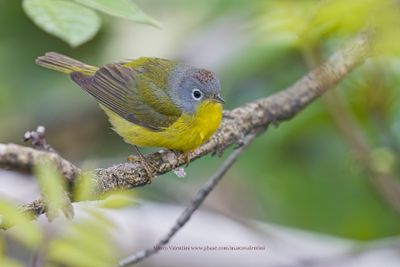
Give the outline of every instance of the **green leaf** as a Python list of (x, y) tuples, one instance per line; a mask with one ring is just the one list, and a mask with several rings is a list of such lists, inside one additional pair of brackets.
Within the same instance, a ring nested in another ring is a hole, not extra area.
[(35, 223), (31, 220), (30, 216), (25, 213), (21, 212), (15, 204), (8, 202), (4, 200), (0, 200), (0, 223), (5, 226), (16, 226), (6, 231), (10, 236), (19, 241), (25, 245), (30, 248), (36, 247), (41, 243), (43, 235), (41, 228)]
[(49, 244), (47, 253), (50, 260), (64, 265), (79, 267), (100, 267), (115, 266), (116, 262), (119, 257), (118, 248), (114, 242), (111, 234), (115, 227), (106, 220), (104, 219), (97, 220), (99, 216), (91, 216), (89, 219), (80, 221), (75, 221), (69, 224), (64, 234), (52, 240)]
[(23, 267), (24, 265), (20, 262), (14, 259), (6, 257), (5, 259), (0, 262), (0, 267)]
[(393, 173), (397, 160), (396, 161), (396, 156), (391, 150), (387, 148), (381, 147), (382, 148), (377, 148), (372, 151), (372, 166), (374, 170), (381, 173), (388, 174)]
[(73, 194), (73, 198), (77, 201), (82, 201), (91, 200), (93, 199), (95, 195), (96, 187), (95, 183), (92, 179), (91, 175), (88, 173), (83, 173), (77, 180), (77, 186), (75, 186)]
[(89, 7), (105, 13), (114, 16), (134, 21), (138, 23), (148, 24), (160, 28), (161, 24), (156, 20), (149, 16), (140, 9), (136, 4), (129, 0), (111, 0), (113, 1), (107, 0), (73, 0), (76, 2)]
[(124, 208), (133, 204), (137, 201), (136, 200), (131, 192), (125, 191), (121, 191), (123, 192), (114, 192), (109, 195), (102, 201), (101, 202), (100, 207), (105, 208), (111, 209), (115, 209)]
[(67, 217), (72, 218), (73, 214), (73, 209), (65, 189), (66, 186), (63, 178), (54, 165), (48, 162), (44, 162), (36, 166), (35, 167), (35, 174), (38, 180), (46, 207), (46, 215), (50, 221), (54, 219), (58, 216), (59, 210), (62, 210)]
[(23, 8), (25, 12), (34, 22), (38, 26), (45, 31), (58, 37), (74, 47), (81, 45), (92, 38), (96, 34), (100, 27), (101, 23), (99, 16), (94, 11), (90, 9), (72, 2), (64, 0), (24, 0), (23, 4)]
[(95, 257), (92, 255), (88, 255), (86, 250), (81, 247), (77, 246), (76, 243), (71, 243), (67, 240), (61, 239), (55, 239), (51, 244), (47, 252), (51, 260), (57, 262), (65, 264), (72, 266), (81, 267), (85, 266), (86, 267), (99, 267), (112, 266), (108, 262), (104, 262), (103, 258)]

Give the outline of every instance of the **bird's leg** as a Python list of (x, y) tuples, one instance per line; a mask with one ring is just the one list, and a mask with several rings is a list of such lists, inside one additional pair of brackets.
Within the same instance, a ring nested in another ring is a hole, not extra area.
[[(149, 180), (151, 184), (152, 180), (155, 176), (157, 170), (153, 165), (149, 163), (136, 145), (133, 145), (135, 151), (139, 157), (140, 161), (141, 162), (149, 177)], [(128, 157), (128, 161), (133, 161), (136, 159), (131, 155), (129, 156)]]
[(182, 152), (183, 154), (184, 159), (184, 163), (187, 168), (188, 164), (189, 166), (190, 160), (189, 156), (191, 151), (185, 151), (187, 152)]

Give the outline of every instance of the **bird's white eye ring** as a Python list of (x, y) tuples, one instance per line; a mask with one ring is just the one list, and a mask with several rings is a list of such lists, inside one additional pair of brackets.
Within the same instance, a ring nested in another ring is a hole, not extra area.
[(192, 91), (192, 98), (197, 101), (199, 101), (203, 96), (203, 94), (199, 89), (195, 88)]

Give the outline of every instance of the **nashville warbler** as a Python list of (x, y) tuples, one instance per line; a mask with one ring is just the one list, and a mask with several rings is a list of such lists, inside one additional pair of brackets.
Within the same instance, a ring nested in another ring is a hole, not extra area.
[(114, 63), (99, 67), (88, 65), (63, 55), (53, 52), (49, 52), (35, 60), (38, 65), (64, 73), (69, 74), (70, 78), (85, 91), (94, 97), (108, 116), (113, 128), (126, 142), (135, 146), (146, 147), (161, 147), (188, 153), (207, 141), (219, 126), (222, 118), (222, 106), (224, 102), (221, 93), (219, 80), (213, 72), (165, 59), (146, 57), (119, 63)]

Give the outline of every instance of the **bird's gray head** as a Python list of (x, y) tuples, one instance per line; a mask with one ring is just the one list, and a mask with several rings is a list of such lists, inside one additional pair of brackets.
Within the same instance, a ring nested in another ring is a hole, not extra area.
[(178, 64), (174, 71), (172, 71), (170, 78), (171, 97), (175, 104), (181, 108), (184, 113), (194, 114), (198, 105), (204, 101), (213, 101), (222, 104), (224, 103), (221, 93), (220, 82), (213, 72), (203, 69), (196, 68), (183, 64)]

